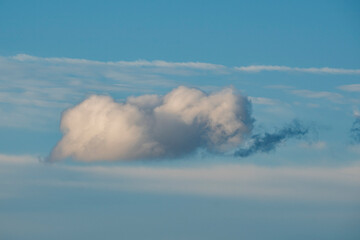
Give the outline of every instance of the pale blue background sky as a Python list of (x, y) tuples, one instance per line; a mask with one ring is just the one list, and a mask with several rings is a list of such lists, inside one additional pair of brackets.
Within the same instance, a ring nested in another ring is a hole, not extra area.
[(360, 48), (358, 42), (360, 35), (359, 1), (205, 1), (51, 1), (10, 1), (2, 0), (0, 12), (1, 55), (12, 55), (23, 53), (46, 57), (50, 56), (80, 58), (99, 60), (113, 60), (162, 59), (169, 61), (198, 61), (232, 65), (262, 64), (319, 67), (326, 66), (356, 68), (359, 64)]
[[(360, 5), (357, 1), (104, 1), (14, 1), (0, 0), (0, 239), (6, 239), (204, 239), (360, 239), (360, 173), (359, 169), (360, 145), (352, 143), (349, 132), (360, 106)], [(210, 93), (227, 86), (232, 86), (253, 100), (253, 115), (256, 119), (255, 131), (272, 130), (295, 118), (314, 125), (316, 129), (306, 140), (291, 140), (270, 154), (260, 154), (244, 159), (200, 153), (175, 160), (122, 162), (89, 164), (69, 160), (50, 165), (37, 163), (37, 156), (45, 157), (61, 137), (59, 126), (61, 112), (93, 94), (109, 95), (121, 102), (129, 96), (147, 94), (164, 94), (179, 85), (195, 87)], [(222, 69), (212, 70), (172, 67), (119, 67), (104, 63), (110, 61), (135, 61), (140, 59), (173, 62), (203, 62), (223, 65)], [(302, 70), (266, 71), (253, 72), (239, 71), (233, 68), (251, 65), (275, 65), (304, 68), (354, 69), (353, 73), (306, 72)], [(249, 165), (255, 168), (253, 175), (237, 174), (237, 169)], [(84, 59), (102, 62), (96, 64), (89, 62), (73, 63), (72, 59)], [(172, 179), (173, 170), (180, 171), (177, 179)], [(145, 175), (138, 174), (138, 169), (145, 169)], [(220, 173), (224, 167), (224, 179)]]

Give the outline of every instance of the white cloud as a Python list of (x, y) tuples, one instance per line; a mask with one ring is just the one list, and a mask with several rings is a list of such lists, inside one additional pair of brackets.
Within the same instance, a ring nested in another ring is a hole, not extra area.
[(123, 67), (147, 67), (170, 68), (186, 68), (204, 70), (219, 70), (223, 71), (227, 68), (223, 65), (215, 64), (199, 62), (170, 62), (159, 60), (149, 61), (145, 60), (129, 61), (120, 61), (114, 62), (110, 61), (106, 62), (83, 59), (63, 58), (43, 58), (32, 56), (25, 54), (18, 54), (18, 55), (11, 57), (15, 60), (22, 61), (40, 61), (56, 63), (78, 64), (95, 65), (103, 65)]
[[(37, 57), (25, 54), (19, 54), (10, 58), (17, 61), (24, 62), (40, 62), (61, 63), (66, 64), (89, 65), (95, 65), (125, 67), (145, 67), (168, 68), (185, 68), (203, 70), (219, 71), (221, 73), (225, 73), (231, 71), (232, 68), (227, 66), (219, 64), (206, 63), (202, 62), (171, 62), (160, 60), (149, 61), (147, 60), (125, 61), (105, 61), (98, 61), (83, 59), (65, 58), (61, 58), (53, 57), (47, 58)], [(294, 71), (312, 73), (344, 74), (360, 74), (360, 69), (328, 68), (330, 67), (316, 68), (306, 68), (270, 65), (252, 65), (248, 66), (235, 67), (233, 69), (240, 71), (253, 72), (268, 71)]]
[(308, 68), (290, 67), (286, 66), (266, 65), (250, 65), (252, 66), (247, 66), (235, 67), (234, 69), (238, 71), (249, 72), (273, 71), (287, 72), (291, 72), (293, 71), (298, 72), (313, 73), (334, 74), (360, 74), (360, 69), (354, 69), (332, 68), (327, 67), (321, 68)]
[(275, 105), (280, 103), (276, 100), (268, 98), (258, 97), (250, 97), (252, 96), (248, 97), (252, 103), (262, 105)]
[(278, 89), (283, 90), (295, 88), (293, 86), (285, 85), (269, 85), (265, 87), (267, 88), (274, 89)]
[(344, 85), (337, 87), (340, 89), (344, 91), (353, 92), (360, 92), (360, 84), (352, 84), (348, 85)]
[(338, 102), (344, 97), (340, 94), (331, 92), (323, 91), (319, 91), (301, 90), (292, 90), (291, 93), (306, 98), (312, 98), (317, 99), (322, 98), (327, 99), (334, 102)]
[(0, 154), (0, 163), (3, 164), (34, 164), (39, 162), (38, 159), (30, 155), (16, 155)]
[(304, 142), (300, 143), (300, 147), (307, 149), (311, 149), (320, 150), (327, 148), (327, 143), (323, 141), (319, 141), (315, 142)]
[(313, 103), (307, 103), (306, 106), (310, 108), (318, 108), (321, 106), (319, 104)]
[(240, 95), (230, 88), (208, 95), (196, 89), (183, 87), (178, 87), (163, 97), (155, 95), (146, 95), (138, 97), (130, 97), (126, 103), (116, 103), (108, 96), (92, 96), (76, 106), (64, 112), (61, 121), (61, 128), (64, 136), (51, 153), (50, 160), (55, 160), (70, 157), (85, 161), (108, 160), (120, 160), (159, 157), (174, 157), (193, 152), (197, 148), (202, 147), (212, 151), (225, 151), (238, 145), (252, 129), (252, 122), (250, 104), (246, 98)]
[(353, 115), (357, 118), (360, 118), (360, 111), (356, 109), (356, 110), (353, 111)]
[(355, 143), (357, 144), (352, 144), (348, 146), (347, 145), (347, 150), (350, 152), (360, 155), (360, 143)]

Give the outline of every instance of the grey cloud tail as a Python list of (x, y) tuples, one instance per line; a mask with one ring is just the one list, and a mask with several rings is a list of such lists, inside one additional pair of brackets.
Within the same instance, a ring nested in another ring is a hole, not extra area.
[(360, 143), (360, 116), (356, 116), (355, 120), (354, 121), (350, 130), (350, 135), (351, 139), (353, 142), (354, 143)]
[(239, 149), (233, 154), (237, 157), (247, 157), (259, 152), (267, 153), (276, 149), (279, 144), (286, 141), (291, 138), (299, 138), (303, 137), (309, 133), (310, 129), (308, 126), (306, 126), (297, 120), (293, 120), (290, 124), (288, 124), (277, 131), (270, 133), (267, 132), (262, 134), (256, 134), (251, 137), (248, 142), (248, 146)]

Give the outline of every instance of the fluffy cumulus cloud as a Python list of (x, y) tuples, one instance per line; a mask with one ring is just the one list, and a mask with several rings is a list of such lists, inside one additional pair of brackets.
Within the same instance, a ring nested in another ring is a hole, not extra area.
[(152, 95), (145, 95), (138, 97), (129, 97), (125, 103), (115, 102), (111, 97), (94, 95), (74, 107), (69, 109), (63, 113), (61, 121), (61, 130), (64, 135), (52, 151), (47, 160), (54, 161), (70, 157), (84, 161), (111, 160), (124, 160), (148, 158), (176, 157), (188, 154), (199, 148), (204, 148), (211, 152), (225, 152), (239, 145), (250, 133), (253, 127), (253, 120), (251, 116), (251, 105), (247, 98), (242, 96), (234, 90), (230, 88), (209, 95), (199, 90), (182, 86), (173, 90), (164, 96)]

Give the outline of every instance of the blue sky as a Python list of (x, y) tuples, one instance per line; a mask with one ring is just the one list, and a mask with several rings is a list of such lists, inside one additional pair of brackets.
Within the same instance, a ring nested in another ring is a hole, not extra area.
[[(360, 49), (360, 4), (356, 1), (175, 1), (5, 1), (0, 3), (0, 239), (84, 239), (113, 238), (136, 239), (217, 239), (221, 238), (272, 239), (359, 239), (360, 201)], [(255, 137), (281, 133), (296, 118), (307, 131), (306, 136), (294, 135), (285, 137), (268, 152), (259, 151), (248, 157), (233, 156), (238, 149), (253, 146)], [(182, 110), (177, 107), (191, 99), (189, 108)], [(55, 159), (55, 163), (43, 163), (43, 159)], [(245, 122), (246, 117), (252, 118), (255, 122)], [(154, 121), (161, 122), (160, 126), (150, 124)], [(117, 122), (127, 122), (126, 128)], [(247, 111), (247, 100), (252, 111)]]

